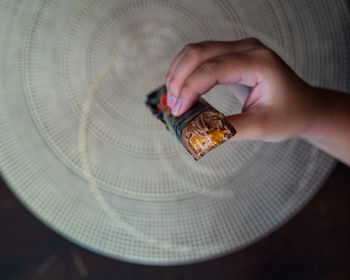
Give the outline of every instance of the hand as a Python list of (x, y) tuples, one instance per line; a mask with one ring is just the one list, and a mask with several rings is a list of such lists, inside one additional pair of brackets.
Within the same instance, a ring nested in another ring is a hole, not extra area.
[(278, 55), (254, 38), (249, 38), (243, 40), (231, 42), (204, 42), (188, 45), (176, 56), (169, 69), (166, 82), (168, 91), (167, 96), (167, 102), (175, 116), (179, 116), (191, 107), (200, 96), (208, 91), (217, 84), (226, 84), (233, 88), (237, 83), (253, 88), (243, 103), (242, 113), (226, 117), (236, 129), (237, 133), (233, 140), (253, 140), (280, 141), (307, 133), (317, 120), (322, 111), (322, 100), (313, 88), (300, 79), (281, 59)]

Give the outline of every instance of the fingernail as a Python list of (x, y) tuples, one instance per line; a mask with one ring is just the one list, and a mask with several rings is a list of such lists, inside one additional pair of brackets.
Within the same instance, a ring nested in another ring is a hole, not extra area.
[(168, 92), (167, 95), (167, 105), (172, 108), (176, 102), (176, 97), (170, 94), (172, 93)]
[(178, 114), (180, 111), (182, 104), (183, 103), (179, 100), (177, 100), (172, 111), (172, 113), (174, 116), (178, 116)]

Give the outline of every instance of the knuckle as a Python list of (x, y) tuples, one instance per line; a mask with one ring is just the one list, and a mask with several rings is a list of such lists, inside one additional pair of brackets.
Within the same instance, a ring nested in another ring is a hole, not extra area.
[(203, 52), (204, 46), (200, 44), (190, 44), (185, 47), (186, 55), (192, 59), (194, 59), (199, 60), (201, 57)]
[(248, 43), (254, 47), (258, 47), (263, 46), (263, 45), (261, 41), (254, 37), (250, 37), (246, 39)]
[(270, 49), (266, 47), (260, 47), (255, 50), (256, 55), (265, 59), (273, 59), (275, 57), (275, 53)]
[(213, 41), (207, 40), (206, 41), (202, 41), (194, 45), (197, 45), (198, 48), (199, 46), (202, 50), (208, 48), (206, 47), (210, 47), (214, 42), (214, 44), (217, 42)]
[(200, 67), (200, 71), (205, 72), (215, 72), (217, 69), (219, 62), (218, 60), (209, 60), (211, 61), (207, 61), (203, 63), (202, 64)]
[(171, 75), (169, 71), (166, 76), (166, 81), (169, 82), (171, 78)]
[(266, 47), (261, 47), (263, 48), (258, 48), (255, 50), (254, 51), (254, 56), (261, 67), (267, 69), (273, 69), (279, 62), (279, 58), (277, 54), (273, 51), (270, 49)]
[(181, 90), (181, 97), (184, 99), (186, 99), (192, 96), (193, 92), (193, 88), (191, 86), (188, 82), (185, 82)]
[(168, 83), (169, 91), (174, 92), (175, 92), (176, 88), (177, 88), (177, 84), (174, 78), (171, 78)]

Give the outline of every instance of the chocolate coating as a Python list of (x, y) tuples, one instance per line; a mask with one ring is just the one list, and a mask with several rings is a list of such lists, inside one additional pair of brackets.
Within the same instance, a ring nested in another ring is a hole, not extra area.
[[(191, 121), (188, 124), (182, 131), (182, 143), (186, 148), (193, 156), (197, 160), (203, 156), (208, 152), (216, 147), (220, 145), (235, 135), (236, 131), (232, 126), (226, 119), (224, 115), (214, 109), (209, 111), (204, 111)], [(192, 145), (191, 140), (193, 136), (202, 137), (203, 140), (200, 145), (195, 145), (195, 147)], [(211, 134), (214, 131), (222, 137), (214, 141)]]

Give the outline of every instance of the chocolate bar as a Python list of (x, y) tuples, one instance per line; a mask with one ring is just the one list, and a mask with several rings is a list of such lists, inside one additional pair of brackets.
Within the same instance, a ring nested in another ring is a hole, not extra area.
[(150, 108), (152, 112), (168, 130), (172, 131), (187, 150), (197, 160), (204, 156), (205, 154), (234, 136), (236, 131), (221, 112), (218, 111), (201, 97), (198, 100), (190, 109), (180, 116), (176, 117), (171, 114), (171, 110), (166, 103), (166, 87), (164, 84), (163, 86), (150, 93), (147, 97), (146, 103)]

